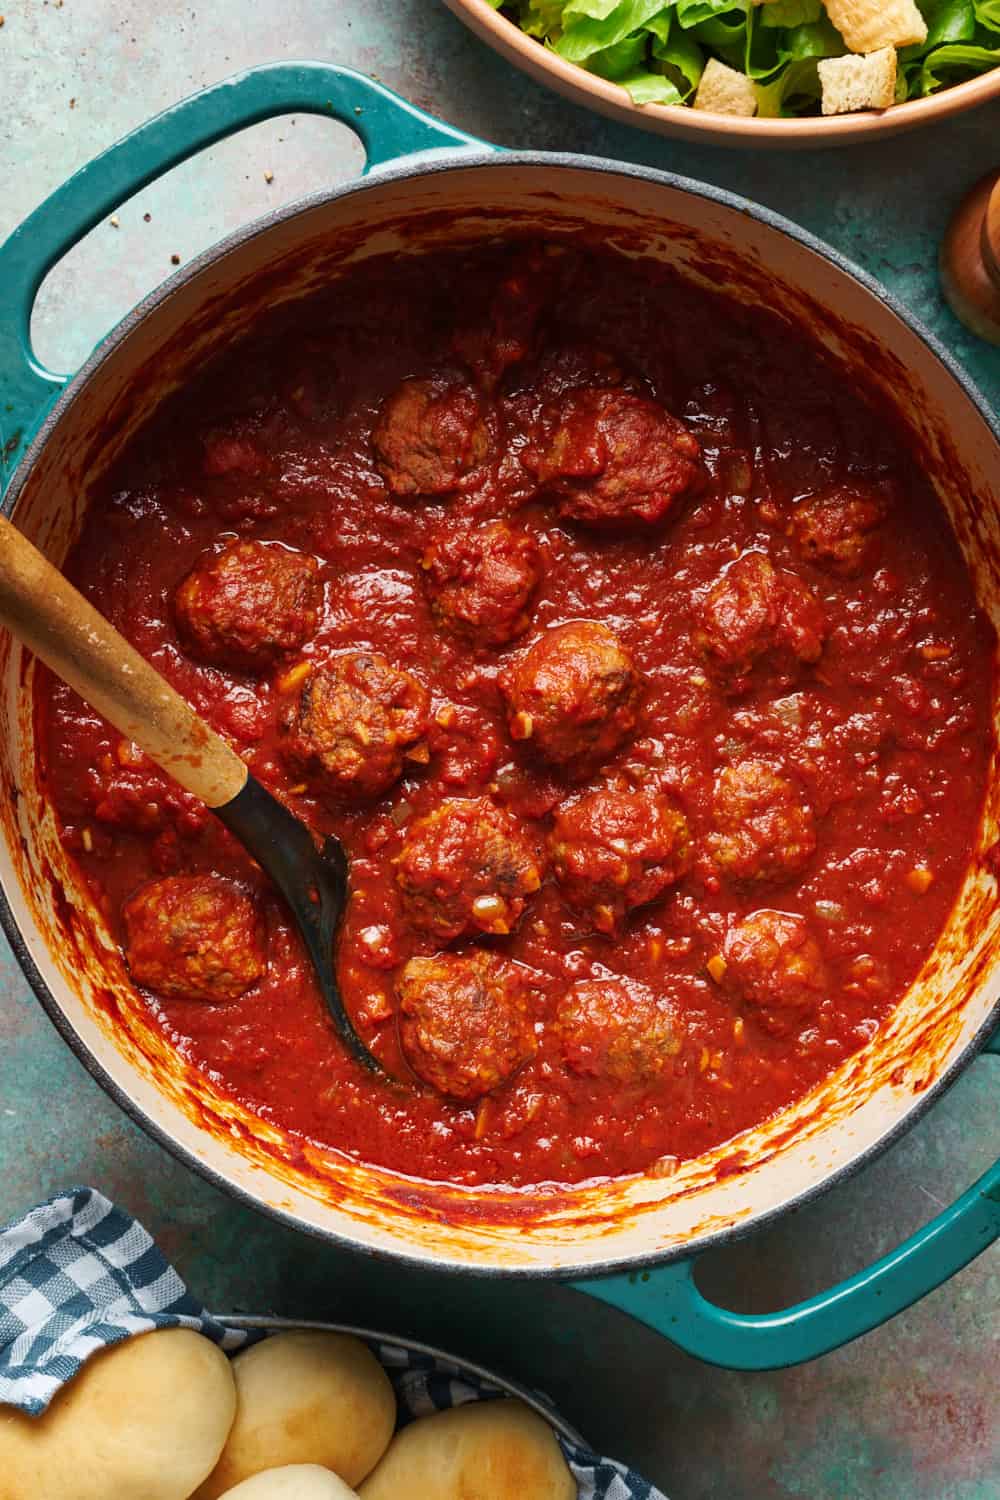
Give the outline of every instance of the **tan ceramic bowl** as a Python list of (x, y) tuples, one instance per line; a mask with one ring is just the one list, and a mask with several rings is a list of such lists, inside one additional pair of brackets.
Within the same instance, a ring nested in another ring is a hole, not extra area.
[(571, 101), (612, 118), (649, 131), (698, 143), (728, 146), (761, 146), (793, 149), (849, 144), (888, 136), (938, 121), (1000, 97), (1000, 68), (926, 98), (907, 102), (883, 112), (866, 112), (822, 118), (786, 119), (746, 118), (694, 110), (686, 106), (634, 105), (623, 88), (561, 59), (493, 9), (487, 0), (445, 0), (445, 4), (478, 36), (508, 60), (537, 81), (546, 84)]

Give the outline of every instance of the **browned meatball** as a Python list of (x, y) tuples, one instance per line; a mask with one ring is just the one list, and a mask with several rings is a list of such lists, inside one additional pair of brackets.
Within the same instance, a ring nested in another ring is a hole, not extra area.
[(436, 622), (458, 635), (485, 646), (503, 645), (522, 633), (529, 624), (528, 605), (542, 576), (543, 562), (541, 548), (532, 536), (500, 522), (474, 530), (445, 533), (426, 552), (422, 564)]
[(722, 986), (759, 1010), (759, 1020), (768, 1030), (779, 1033), (802, 1021), (824, 996), (828, 982), (824, 961), (818, 945), (804, 917), (775, 910), (764, 909), (752, 913), (730, 929), (725, 937), (721, 956), (724, 962)]
[(490, 447), (490, 433), (483, 401), (474, 388), (456, 376), (405, 380), (384, 403), (372, 436), (376, 460), (390, 491), (399, 498), (443, 495), (457, 489), (464, 477), (484, 462)]
[(457, 1100), (474, 1100), (498, 1088), (535, 1054), (537, 1045), (529, 1008), (531, 989), (523, 967), (480, 949), (463, 955), (443, 954), (409, 960), (398, 976), (396, 988), (400, 1004), (399, 1034), (403, 1052), (414, 1073), (441, 1093)]
[(652, 791), (620, 791), (606, 788), (592, 793), (559, 811), (548, 843), (552, 866), (564, 896), (571, 906), (585, 913), (597, 930), (614, 935), (621, 930), (626, 913), (655, 899), (686, 872), (690, 862), (689, 830), (685, 817), (666, 795)]
[(268, 459), (252, 431), (245, 430), (238, 422), (227, 428), (212, 429), (202, 441), (202, 473), (213, 478), (232, 475), (250, 477), (258, 476), (269, 467)]
[(791, 780), (763, 760), (751, 759), (723, 769), (716, 778), (713, 799), (714, 830), (706, 841), (717, 866), (726, 876), (738, 881), (789, 879), (802, 870), (815, 850), (816, 840), (813, 811)]
[(775, 569), (765, 554), (754, 551), (745, 553), (726, 568), (700, 603), (698, 642), (709, 655), (727, 667), (744, 670), (766, 653), (782, 651), (803, 662), (814, 662), (820, 657), (827, 628), (821, 606), (807, 586), (792, 572)]
[(578, 621), (548, 630), (499, 680), (507, 701), (509, 730), (515, 740), (530, 740), (548, 760), (583, 776), (609, 758), (636, 728), (643, 681), (629, 654), (608, 627), (592, 621)]
[(622, 1085), (651, 1083), (661, 1073), (668, 1060), (676, 1056), (682, 1047), (683, 1031), (673, 1006), (633, 979), (609, 976), (579, 981), (569, 989), (559, 1005), (556, 1021), (566, 1066), (576, 1074)]
[(690, 491), (701, 474), (699, 443), (692, 433), (657, 402), (625, 390), (587, 386), (570, 390), (543, 411), (541, 439), (525, 451), (522, 462), (536, 477), (541, 488), (557, 497), (559, 514), (587, 524), (613, 526), (625, 523), (654, 523), (663, 519), (679, 497)]
[(429, 753), (422, 741), (429, 722), (429, 693), (410, 673), (395, 669), (380, 654), (359, 652), (339, 657), (308, 675), (297, 697), (282, 708), (279, 723), (284, 736), (280, 746), (287, 763), (320, 793), (336, 797), (346, 794), (378, 796), (400, 776), (405, 758), (425, 762)]
[(853, 487), (840, 486), (811, 495), (795, 505), (789, 526), (804, 558), (820, 567), (844, 577), (857, 576), (874, 562), (878, 549), (877, 529), (884, 519), (886, 507), (884, 497), (874, 492), (865, 492)]
[(219, 1002), (235, 1000), (261, 979), (267, 967), (263, 926), (255, 903), (230, 882), (214, 875), (169, 876), (145, 884), (124, 903), (122, 914), (126, 937), (126, 956), (134, 980), (157, 993), (192, 1000)]
[(488, 389), (494, 388), (506, 369), (528, 358), (535, 347), (539, 323), (553, 296), (560, 253), (534, 247), (517, 253), (507, 273), (497, 285), (486, 313), (474, 311), (471, 321), (457, 330), (453, 338), (454, 351), (476, 374), (479, 381)]
[(395, 862), (395, 875), (407, 917), (413, 926), (446, 942), (467, 933), (509, 934), (524, 912), (527, 897), (539, 889), (541, 876), (536, 857), (515, 819), (485, 798), (466, 799), (445, 799), (434, 811), (414, 821), (408, 830), (402, 849)]
[(316, 559), (277, 544), (248, 540), (231, 542), (221, 551), (205, 554), (179, 585), (173, 598), (177, 628), (187, 651), (204, 662), (241, 670), (260, 670), (272, 665), (281, 656), (300, 647), (315, 632), (323, 595)]

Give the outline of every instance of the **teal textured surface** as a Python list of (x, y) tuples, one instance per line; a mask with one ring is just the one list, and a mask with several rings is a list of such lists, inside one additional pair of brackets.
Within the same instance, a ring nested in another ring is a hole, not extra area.
[[(222, 1198), (145, 1139), (101, 1094), (51, 1032), (7, 954), (0, 960), (0, 1208), (4, 1217), (73, 1180), (95, 1180), (144, 1218), (199, 1292), (217, 1307), (355, 1317), (448, 1344), (551, 1390), (567, 1414), (598, 1444), (628, 1456), (678, 1500), (786, 1500), (807, 1495), (812, 1500), (995, 1500), (1000, 1491), (1000, 1403), (995, 1380), (998, 1281), (995, 1251), (878, 1333), (799, 1372), (741, 1377), (699, 1365), (598, 1302), (558, 1288), (472, 1285), (327, 1251)], [(139, 12), (110, 0), (60, 8), (13, 3), (0, 38), (9, 109), (0, 233), (6, 233), (79, 164), (167, 102), (244, 64), (314, 53), (350, 60), (477, 135), (515, 147), (589, 151), (680, 171), (747, 194), (804, 223), (874, 273), (912, 306), (974, 374), (994, 406), (1000, 401), (1000, 358), (961, 329), (939, 299), (933, 258), (948, 213), (970, 182), (996, 163), (1000, 111), (990, 107), (933, 133), (856, 151), (784, 158), (674, 146), (588, 116), (512, 73), (427, 0), (397, 0), (385, 7), (320, 6), (301, 0), (282, 8), (280, 33), (233, 8), (196, 16), (174, 0)], [(43, 287), (36, 323), (39, 348), (70, 347), (73, 363), (166, 272), (173, 249), (185, 258), (278, 200), (344, 180), (358, 171), (358, 149), (346, 131), (301, 120), (264, 126), (144, 191), (114, 225), (101, 224)], [(713, 1297), (744, 1310), (778, 1306), (883, 1254), (1000, 1150), (994, 1079), (986, 1063), (974, 1067), (893, 1152), (828, 1197), (739, 1246), (710, 1256), (699, 1278)]]
[[(433, 120), (384, 87), (350, 71), (322, 64), (300, 63), (263, 67), (230, 79), (169, 109), (85, 166), (34, 212), (0, 250), (0, 328), (7, 329), (0, 347), (0, 405), (12, 414), (23, 443), (33, 433), (63, 381), (40, 368), (31, 351), (30, 324), (35, 297), (46, 272), (83, 234), (148, 183), (195, 152), (258, 121), (292, 110), (330, 114), (342, 121), (356, 120), (366, 155), (366, 171), (383, 164), (411, 162), (427, 150), (473, 146), (472, 139)], [(646, 1273), (575, 1283), (643, 1321), (696, 1356), (724, 1366), (745, 1369), (770, 1369), (809, 1361), (869, 1331), (947, 1279), (1000, 1236), (1000, 1162), (983, 1179), (897, 1251), (829, 1291), (779, 1313), (764, 1315), (735, 1314), (712, 1304), (696, 1289), (691, 1262)], [(2, 440), (7, 463), (17, 455), (13, 437)]]

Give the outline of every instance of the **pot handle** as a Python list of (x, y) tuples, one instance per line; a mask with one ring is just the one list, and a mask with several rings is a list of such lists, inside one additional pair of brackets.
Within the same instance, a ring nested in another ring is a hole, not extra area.
[(462, 132), (427, 115), (384, 86), (352, 70), (318, 62), (293, 62), (261, 66), (223, 80), (171, 107), (139, 127), (75, 173), (46, 200), (0, 245), (0, 482), (10, 471), (54, 398), (71, 377), (46, 370), (36, 358), (31, 347), (30, 319), (37, 292), (48, 271), (73, 245), (125, 201), (174, 166), (221, 139), (267, 119), (289, 113), (328, 115), (356, 131), (366, 151), (365, 171), (407, 154), (445, 148), (487, 147)]
[[(743, 1314), (721, 1308), (705, 1299), (693, 1280), (697, 1257), (647, 1272), (573, 1283), (575, 1288), (616, 1307), (643, 1322), (692, 1355), (712, 1364), (741, 1371), (761, 1371), (796, 1365), (815, 1359), (875, 1329), (946, 1281), (1000, 1237), (1000, 1161), (952, 1205), (887, 1256), (829, 1290), (789, 1308), (766, 1314)], [(999, 1032), (987, 1045), (987, 1050), (1000, 1054)]]

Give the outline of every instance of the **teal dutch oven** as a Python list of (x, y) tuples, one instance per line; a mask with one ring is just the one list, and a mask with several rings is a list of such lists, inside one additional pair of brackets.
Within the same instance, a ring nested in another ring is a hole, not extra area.
[[(305, 63), (263, 67), (208, 89), (142, 126), (60, 187), (0, 248), (0, 426), (8, 512), (58, 565), (65, 557), (91, 493), (126, 441), (165, 397), (276, 302), (301, 296), (372, 254), (411, 254), (511, 235), (557, 238), (583, 229), (672, 267), (695, 283), (715, 283), (741, 302), (773, 305), (810, 330), (848, 377), (892, 402), (951, 519), (985, 610), (1000, 617), (1000, 441), (982, 399), (931, 336), (875, 282), (788, 222), (723, 192), (655, 171), (576, 156), (496, 151), (427, 116), (368, 79), (336, 67)], [(97, 1079), (158, 1141), (219, 1185), (285, 1222), (336, 1243), (425, 1267), (480, 1274), (561, 1278), (647, 1322), (692, 1354), (726, 1366), (757, 1369), (804, 1362), (871, 1329), (952, 1275), (1000, 1234), (1000, 1165), (912, 1239), (866, 1271), (805, 1303), (763, 1317), (736, 1314), (707, 1303), (692, 1278), (697, 1253), (761, 1226), (840, 1180), (898, 1137), (985, 1047), (1000, 1018), (1000, 904), (990, 861), (976, 856), (945, 932), (914, 985), (874, 1039), (808, 1096), (773, 1119), (665, 1177), (645, 1176), (580, 1186), (562, 1194), (426, 1185), (329, 1154), (294, 1152), (274, 1128), (215, 1093), (156, 1034), (57, 834), (37, 776), (31, 700), (32, 663), (4, 638), (0, 769), (17, 795), (4, 798), (0, 867), (5, 927), (25, 972), (54, 1023)], [(229, 238), (182, 270), (127, 317), (72, 378), (47, 372), (32, 355), (28, 320), (41, 279), (71, 245), (151, 180), (200, 149), (265, 118), (301, 111), (330, 116), (356, 129), (368, 154), (361, 180), (284, 209)], [(982, 855), (998, 841), (999, 780), (989, 790), (978, 846)]]

